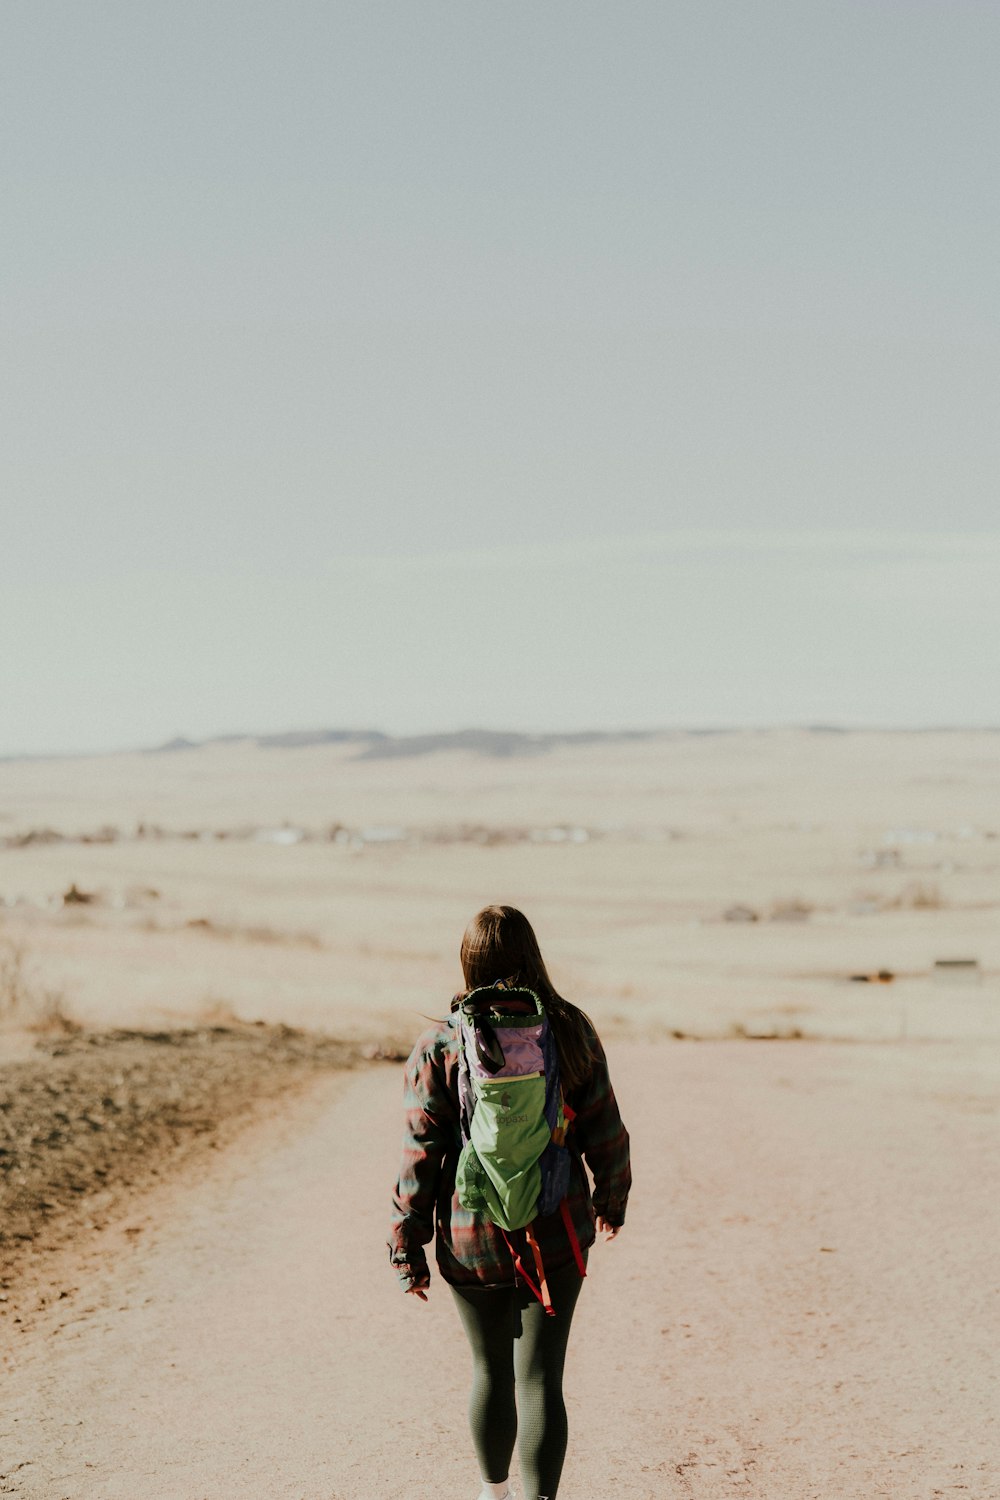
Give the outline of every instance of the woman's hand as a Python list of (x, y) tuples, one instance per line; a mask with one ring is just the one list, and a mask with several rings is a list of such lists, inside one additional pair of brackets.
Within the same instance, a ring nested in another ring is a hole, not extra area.
[(414, 1295), (424, 1302), (428, 1301), (427, 1295), (425, 1289), (413, 1286), (406, 1289), (406, 1295)]
[(622, 1225), (613, 1226), (599, 1214), (596, 1219), (596, 1229), (598, 1233), (604, 1233), (606, 1242), (614, 1239), (621, 1232)]

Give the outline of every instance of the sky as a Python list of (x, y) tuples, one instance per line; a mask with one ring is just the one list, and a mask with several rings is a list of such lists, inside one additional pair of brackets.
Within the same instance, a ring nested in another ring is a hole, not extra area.
[(1000, 44), (1000, 9), (985, 0), (770, 0), (633, 3), (404, 3), (10, 0), (0, 10), (3, 226), (0, 230), (0, 754), (92, 751), (228, 732), (335, 726), (414, 732), (472, 726), (541, 729), (812, 723), (907, 726), (1000, 723), (1000, 422), (1000, 138), (992, 61)]

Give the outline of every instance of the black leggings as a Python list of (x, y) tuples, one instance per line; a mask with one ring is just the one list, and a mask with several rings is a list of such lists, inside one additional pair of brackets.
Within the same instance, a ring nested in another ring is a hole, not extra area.
[(495, 1484), (507, 1479), (520, 1419), (519, 1457), (524, 1500), (555, 1500), (567, 1445), (567, 1419), (562, 1393), (562, 1375), (571, 1321), (582, 1282), (576, 1266), (572, 1263), (547, 1276), (555, 1316), (546, 1315), (541, 1305), (526, 1288), (489, 1289), (451, 1286), (473, 1356), (473, 1380), (469, 1403), (469, 1420), (483, 1479)]

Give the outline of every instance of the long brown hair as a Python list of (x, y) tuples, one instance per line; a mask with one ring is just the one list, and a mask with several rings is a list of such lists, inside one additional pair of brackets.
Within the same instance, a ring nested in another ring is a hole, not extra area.
[(558, 1053), (561, 1079), (566, 1090), (577, 1089), (589, 1076), (593, 1066), (592, 1039), (597, 1035), (593, 1024), (584, 1012), (557, 993), (550, 979), (534, 932), (526, 917), (518, 909), (504, 905), (489, 905), (475, 915), (466, 929), (461, 946), (461, 961), (467, 992), (503, 980), (514, 980), (537, 993), (549, 1014)]

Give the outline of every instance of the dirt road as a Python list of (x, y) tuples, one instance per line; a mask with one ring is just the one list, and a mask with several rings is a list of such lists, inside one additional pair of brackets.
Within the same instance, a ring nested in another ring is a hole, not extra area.
[[(636, 1185), (628, 1225), (618, 1242), (595, 1249), (571, 1347), (567, 1381), (572, 1443), (559, 1500), (764, 1497), (768, 1500), (928, 1500), (935, 1496), (995, 1500), (1000, 1491), (998, 1094), (994, 1060), (960, 1048), (732, 1042), (613, 1046), (610, 1059), (633, 1142)], [(52, 1302), (22, 1326), (4, 1319), (5, 1365), (0, 1413), (0, 1494), (43, 1500), (473, 1500), (478, 1486), (463, 1419), (467, 1360), (447, 1290), (437, 1279), (426, 1307), (398, 1292), (383, 1249), (388, 1194), (396, 1166), (399, 1071), (390, 1067), (322, 1079), (190, 1181), (144, 1198), (129, 1221), (96, 1237), (85, 1262), (60, 1261)]]

